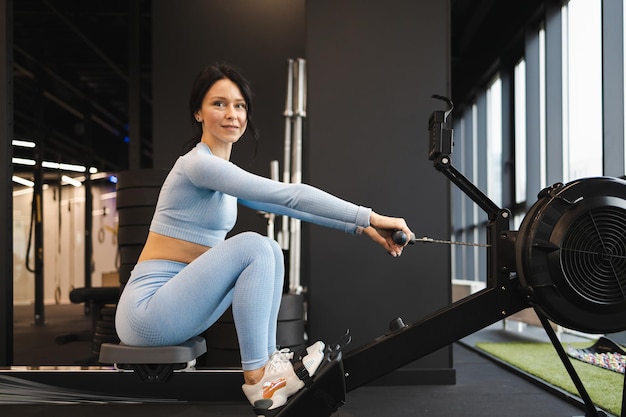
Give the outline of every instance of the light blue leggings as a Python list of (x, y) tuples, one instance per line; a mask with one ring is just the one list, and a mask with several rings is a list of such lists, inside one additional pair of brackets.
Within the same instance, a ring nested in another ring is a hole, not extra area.
[(116, 320), (116, 330), (122, 342), (129, 345), (144, 346), (174, 345), (200, 334), (216, 322), (231, 304), (240, 347), (243, 371), (261, 368), (276, 349), (276, 336), (277, 318), (283, 289), (284, 265), (282, 250), (275, 241), (253, 232), (245, 232), (227, 239), (206, 252), (188, 265), (183, 263), (161, 260), (144, 261), (136, 265), (117, 305)]

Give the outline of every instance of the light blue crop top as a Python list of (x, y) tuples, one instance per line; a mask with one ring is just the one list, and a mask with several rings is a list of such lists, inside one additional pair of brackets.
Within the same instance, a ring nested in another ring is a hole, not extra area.
[(252, 174), (221, 158), (214, 156), (207, 145), (200, 142), (188, 153), (178, 158), (162, 187), (150, 228), (152, 232), (207, 246), (214, 246), (225, 239), (226, 234), (234, 227), (237, 216), (237, 202), (255, 210), (283, 215), (324, 226), (339, 229), (349, 233), (355, 233), (359, 227), (368, 227), (371, 209), (347, 202), (321, 190), (304, 184), (292, 184), (284, 183)]

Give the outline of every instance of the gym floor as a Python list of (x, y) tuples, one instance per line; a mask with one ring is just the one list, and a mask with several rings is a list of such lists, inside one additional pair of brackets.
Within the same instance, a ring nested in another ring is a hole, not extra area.
[[(484, 357), (472, 348), (476, 342), (519, 338), (519, 334), (504, 330), (497, 324), (452, 345), (457, 381), (455, 385), (429, 385), (392, 387), (382, 386), (365, 386), (348, 393), (345, 404), (332, 416), (343, 417), (378, 417), (383, 416), (406, 417), (424, 416), (435, 417), (490, 417), (497, 415), (512, 417), (566, 417), (581, 416), (586, 413), (577, 402), (565, 396), (554, 394)], [(74, 365), (88, 359), (91, 354), (91, 340), (86, 336), (90, 328), (90, 320), (84, 313), (82, 305), (45, 306), (45, 326), (33, 326), (33, 306), (16, 306), (14, 310), (15, 322), (14, 335), (14, 365)], [(254, 415), (247, 404), (206, 404), (185, 405), (0, 405), (0, 414), (7, 416), (36, 416), (91, 417), (110, 416), (114, 413), (116, 417), (159, 417), (163, 416), (190, 417), (202, 416), (247, 417)], [(73, 334), (80, 336), (74, 341), (61, 345), (55, 342), (57, 336)], [(4, 395), (0, 386), (0, 398)]]

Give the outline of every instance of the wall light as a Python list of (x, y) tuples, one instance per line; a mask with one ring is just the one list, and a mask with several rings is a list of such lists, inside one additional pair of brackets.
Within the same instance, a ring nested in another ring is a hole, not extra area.
[(76, 187), (81, 187), (82, 185), (82, 183), (81, 182), (69, 177), (65, 175), (62, 175), (61, 180), (62, 178), (62, 181), (68, 184), (72, 185)]
[(31, 148), (35, 148), (36, 146), (35, 142), (23, 140), (13, 139), (12, 141), (12, 145), (18, 147)]
[(19, 184), (29, 187), (33, 187), (34, 186), (34, 182), (20, 177), (18, 176), (12, 176), (12, 181)]
[(22, 158), (17, 158), (13, 157), (12, 159), (12, 163), (18, 165), (22, 165), (33, 166), (36, 164), (35, 160)]
[(83, 166), (73, 164), (59, 163), (47, 161), (43, 161), (42, 163), (42, 167), (52, 169), (57, 169), (65, 171), (80, 172), (85, 172), (86, 168)]

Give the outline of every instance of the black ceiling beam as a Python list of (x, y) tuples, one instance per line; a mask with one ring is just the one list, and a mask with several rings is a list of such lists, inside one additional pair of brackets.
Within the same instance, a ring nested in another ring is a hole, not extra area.
[(44, 2), (57, 17), (81, 40), (106, 64), (123, 80), (127, 83), (129, 82), (128, 74), (121, 69), (99, 48), (85, 35), (57, 9), (46, 0)]
[[(46, 0), (43, 1), (57, 17), (74, 33), (108, 66), (126, 83), (130, 83), (129, 74), (123, 70), (111, 59), (93, 42), (68, 19), (65, 15)], [(150, 97), (144, 94), (140, 94), (140, 97), (148, 103), (152, 103)], [(140, 15), (139, 5), (137, 2), (136, 18), (139, 19)], [(126, 15), (129, 19), (132, 17)], [(139, 24), (137, 20), (137, 25)]]
[[(123, 122), (119, 116), (115, 115), (110, 111), (105, 108), (105, 106), (97, 102), (93, 97), (87, 95), (73, 84), (62, 77), (29, 54), (21, 48), (16, 46), (15, 51), (32, 63), (36, 65), (44, 74), (70, 92), (82, 101), (88, 102), (94, 109), (108, 118), (109, 120), (118, 125), (123, 125)], [(34, 75), (24, 67), (14, 62), (15, 67), (20, 69), (20, 73), (29, 75), (34, 79)]]
[(510, 56), (510, 50), (516, 48), (516, 43), (523, 43), (526, 28), (543, 15), (544, 3), (556, 0), (526, 0), (504, 1), (483, 0), (482, 2), (470, 1), (466, 3), (461, 1), (466, 7), (475, 7), (480, 9), (463, 26), (457, 23), (463, 20), (462, 12), (466, 8), (453, 9), (453, 20), (458, 26), (453, 29), (452, 48), (454, 52), (454, 58), (452, 70), (453, 100), (457, 103), (461, 104), (470, 100), (477, 89), (484, 86), (497, 68), (501, 56)]

